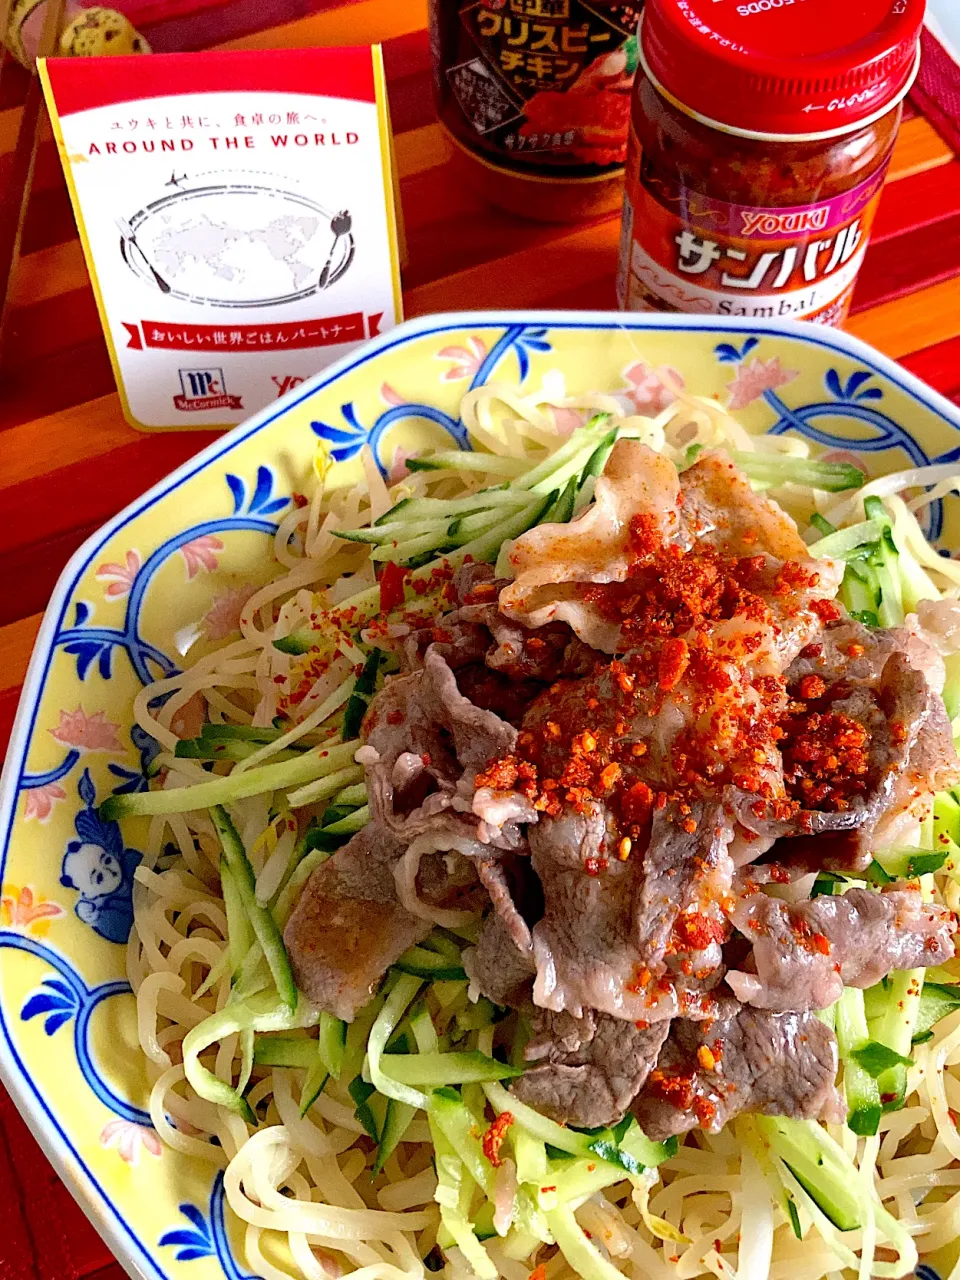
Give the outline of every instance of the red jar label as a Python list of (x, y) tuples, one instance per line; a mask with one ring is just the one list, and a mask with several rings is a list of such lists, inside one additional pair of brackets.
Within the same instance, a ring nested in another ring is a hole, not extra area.
[(635, 133), (631, 128), (617, 293), (622, 309), (637, 311), (677, 311), (708, 315), (803, 319), (827, 325), (840, 325), (847, 314), (885, 179), (886, 165), (861, 184), (840, 196), (809, 205), (792, 207), (747, 206), (711, 199), (653, 173), (641, 153)]
[(624, 165), (632, 83), (637, 65), (637, 25), (642, 3), (622, 3), (610, 0), (483, 0), (450, 4), (448, 0), (431, 0), (431, 23), (439, 64), (441, 116), (469, 148), (514, 168), (559, 170), (574, 177), (613, 170)]

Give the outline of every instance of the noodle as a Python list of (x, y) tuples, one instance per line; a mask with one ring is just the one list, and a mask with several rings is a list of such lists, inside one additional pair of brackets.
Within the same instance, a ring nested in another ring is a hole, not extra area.
[[(220, 845), (204, 809), (152, 817), (143, 861), (135, 875), (135, 925), (127, 952), (127, 973), (136, 995), (138, 1032), (150, 1076), (150, 1118), (165, 1144), (222, 1169), (228, 1207), (245, 1225), (246, 1263), (265, 1280), (422, 1280), (442, 1226), (432, 1136), (422, 1112), (413, 1116), (381, 1171), (353, 1094), (333, 1079), (310, 1101), (305, 1068), (264, 1064), (256, 1058), (255, 1024), (242, 1022), (185, 1064), (184, 1041), (191, 1030), (229, 1006), (243, 1009), (272, 983), (265, 955), (256, 938), (237, 969), (228, 944), (230, 908), (219, 879)], [(363, 480), (349, 489), (333, 487), (322, 449), (308, 501), (282, 518), (274, 538), (275, 576), (250, 590), (235, 635), (176, 675), (149, 684), (134, 700), (135, 722), (160, 744), (165, 790), (210, 782), (218, 768), (175, 754), (181, 738), (172, 726), (192, 720), (234, 731), (232, 772), (248, 776), (300, 756), (301, 748), (344, 742), (343, 722), (365, 654), (356, 643), (380, 611), (370, 545), (337, 539), (333, 532), (364, 529), (405, 497), (450, 498), (467, 495), (537, 464), (562, 441), (570, 415), (609, 414), (621, 433), (641, 440), (682, 466), (697, 448), (723, 446), (765, 458), (807, 460), (810, 450), (803, 440), (753, 437), (716, 402), (677, 389), (673, 403), (655, 417), (627, 416), (625, 400), (601, 392), (567, 397), (562, 374), (554, 372), (537, 393), (491, 383), (465, 394), (459, 415), (473, 442), (491, 456), (490, 471), (420, 470), (388, 486), (366, 444), (359, 455)], [(852, 1188), (862, 1226), (841, 1232), (784, 1165), (775, 1168), (751, 1116), (718, 1135), (691, 1134), (657, 1170), (609, 1184), (573, 1203), (577, 1223), (590, 1234), (599, 1277), (621, 1274), (633, 1280), (816, 1280), (906, 1276), (918, 1260), (960, 1236), (960, 1010), (936, 1025), (931, 1041), (916, 1046), (903, 1109), (883, 1115), (877, 1137), (859, 1138), (845, 1127), (822, 1130), (857, 1172)], [(329, 800), (362, 817), (362, 769), (350, 759), (292, 788), (239, 800), (230, 806), (255, 877), (256, 902), (284, 922), (309, 871), (326, 855), (302, 848), (295, 810)], [(960, 593), (960, 565), (937, 555), (922, 535), (916, 513), (960, 486), (953, 463), (887, 475), (839, 498), (787, 482), (775, 492), (784, 508), (843, 524), (863, 518), (863, 498), (884, 498), (917, 600)], [(575, 1280), (576, 1271), (542, 1231), (517, 1224), (479, 1247), (502, 1280), (525, 1280), (539, 1263), (544, 1280)], [(427, 905), (416, 892), (422, 855), (459, 846), (425, 836), (411, 843), (395, 870), (398, 898), (410, 913), (454, 931), (470, 925), (471, 914)], [(469, 1011), (466, 989), (453, 982), (435, 982), (424, 998), (441, 1037)], [(192, 1068), (212, 1074), (226, 1096), (252, 1081), (245, 1098), (259, 1123), (198, 1096), (187, 1082)], [(472, 1277), (473, 1261), (441, 1234), (448, 1277)], [(316, 644), (308, 656), (275, 648), (309, 623)], [(511, 1159), (496, 1184), (502, 1201), (513, 1199), (517, 1171)], [(960, 904), (956, 882), (936, 886), (940, 900)], [(797, 1218), (791, 1226), (782, 1208), (789, 1191)], [(287, 1024), (310, 1046), (303, 1019)]]

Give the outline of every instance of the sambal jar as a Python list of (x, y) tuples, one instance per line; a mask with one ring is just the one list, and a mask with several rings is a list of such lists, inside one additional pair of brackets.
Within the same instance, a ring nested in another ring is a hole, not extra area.
[(438, 116), (453, 145), (454, 160), (460, 172), (489, 202), (528, 217), (550, 221), (567, 221), (609, 213), (620, 208), (632, 85), (638, 64), (636, 31), (643, 1), (626, 3), (615, 0), (430, 0), (430, 26)]
[(630, 310), (681, 311), (705, 315), (803, 319), (840, 326), (848, 312), (900, 123), (901, 104), (916, 74), (923, 0), (648, 0), (641, 26), (638, 70), (632, 104), (618, 283), (620, 306)]

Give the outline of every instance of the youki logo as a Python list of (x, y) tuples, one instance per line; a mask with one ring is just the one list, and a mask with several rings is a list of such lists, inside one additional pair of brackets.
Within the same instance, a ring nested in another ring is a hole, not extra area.
[(277, 398), (281, 398), (290, 391), (301, 385), (304, 381), (303, 377), (295, 375), (278, 376), (274, 375), (271, 379), (278, 389)]
[(173, 396), (174, 406), (180, 411), (198, 411), (222, 409), (238, 410), (243, 408), (241, 397), (227, 393), (222, 369), (179, 369), (182, 394)]

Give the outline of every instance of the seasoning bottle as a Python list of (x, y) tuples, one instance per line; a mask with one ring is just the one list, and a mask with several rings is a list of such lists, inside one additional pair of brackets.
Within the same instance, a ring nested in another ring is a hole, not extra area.
[(681, 311), (705, 315), (804, 319), (839, 326), (848, 313), (901, 118), (901, 104), (916, 74), (923, 0), (648, 0), (640, 29), (639, 68), (633, 93), (618, 281), (620, 306), (629, 310)]
[(490, 203), (531, 218), (548, 221), (568, 221), (611, 213), (620, 207), (631, 90), (637, 66), (637, 27), (642, 0), (430, 0), (430, 28), (436, 99), (440, 121), (452, 143), (453, 160), (461, 175)]

